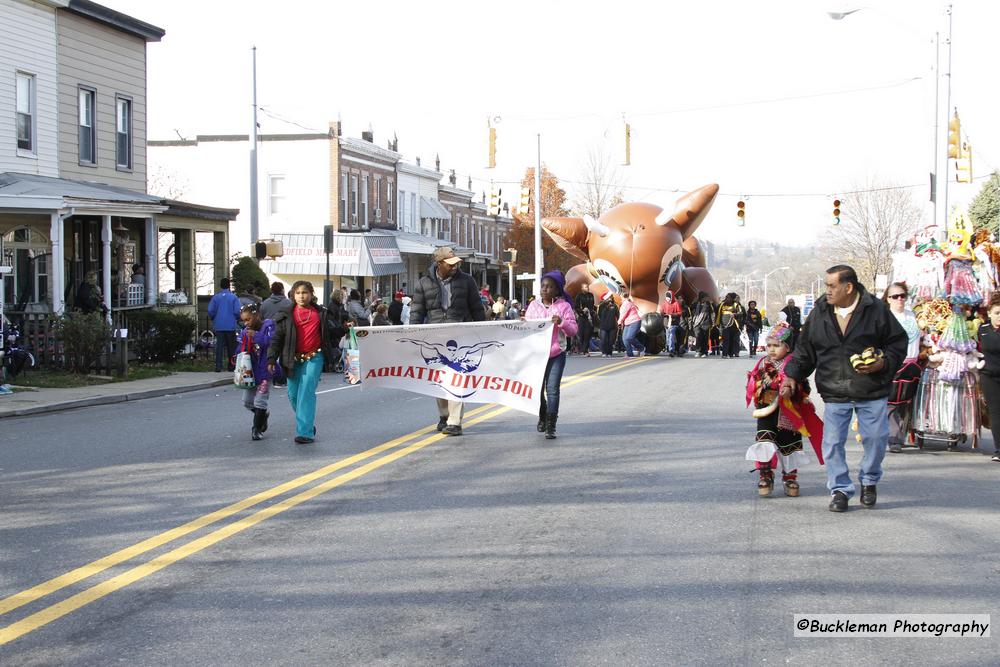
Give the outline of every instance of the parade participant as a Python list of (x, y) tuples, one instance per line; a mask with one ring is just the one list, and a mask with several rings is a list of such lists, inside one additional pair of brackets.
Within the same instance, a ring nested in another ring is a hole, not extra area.
[(755, 442), (746, 451), (746, 460), (753, 461), (759, 473), (758, 494), (765, 497), (772, 493), (774, 484), (774, 469), (780, 466), (785, 496), (799, 496), (798, 468), (811, 461), (803, 448), (803, 430), (808, 434), (818, 459), (822, 464), (822, 424), (808, 398), (809, 390), (808, 382), (803, 382), (788, 403), (782, 404), (778, 395), (785, 368), (791, 360), (789, 342), (794, 332), (783, 323), (771, 329), (766, 340), (767, 355), (749, 372), (746, 390), (747, 405), (753, 403), (757, 427)]
[(752, 300), (747, 303), (746, 320), (746, 331), (748, 339), (749, 355), (752, 358), (756, 357), (757, 350), (759, 343), (759, 335), (763, 325), (761, 312), (757, 309), (757, 302)]
[(241, 307), (240, 318), (244, 325), (238, 336), (238, 349), (250, 353), (255, 386), (243, 389), (243, 404), (253, 415), (251, 434), (253, 440), (260, 440), (268, 427), (268, 413), (269, 396), (272, 380), (272, 374), (268, 367), (268, 349), (275, 330), (275, 322), (271, 319), (263, 319), (257, 304), (249, 304)]
[(794, 351), (796, 345), (802, 329), (802, 322), (801, 309), (795, 305), (794, 299), (789, 298), (785, 307), (780, 312), (785, 314), (789, 325), (793, 329), (792, 350)]
[(703, 291), (698, 293), (698, 300), (694, 307), (692, 320), (697, 342), (697, 357), (704, 358), (708, 356), (709, 350), (709, 342), (711, 331), (715, 317), (715, 309), (706, 292)]
[(388, 307), (387, 317), (392, 325), (402, 325), (402, 313), (403, 305), (402, 301), (405, 294), (401, 291), (394, 292), (394, 294), (392, 303)]
[[(817, 388), (825, 404), (823, 454), (827, 467), (828, 487), (832, 495), (829, 510), (844, 513), (856, 488), (850, 477), (846, 459), (845, 444), (853, 414), (856, 414), (864, 452), (860, 467), (861, 501), (862, 507), (873, 508), (877, 499), (877, 485), (881, 478), (888, 435), (887, 401), (893, 378), (905, 359), (907, 347), (906, 333), (884, 304), (868, 293), (860, 283), (853, 268), (838, 264), (826, 271), (826, 294), (818, 299), (807, 321), (781, 386), (781, 397), (791, 399), (802, 382), (815, 371)], [(861, 355), (869, 352), (870, 363), (859, 363)]]
[(985, 365), (980, 372), (981, 385), (988, 411), (995, 450), (992, 461), (1000, 463), (1000, 292), (995, 292), (988, 308), (988, 314), (989, 322), (981, 326), (979, 330), (979, 342), (980, 350), (984, 356)]
[(298, 444), (308, 444), (314, 442), (315, 434), (316, 389), (321, 378), (325, 357), (333, 358), (326, 309), (317, 303), (313, 286), (310, 282), (301, 280), (294, 283), (291, 290), (293, 306), (280, 311), (275, 320), (275, 332), (268, 351), (268, 370), (273, 374), (277, 364), (281, 365), (287, 379), (289, 400), (296, 419), (296, 434), (294, 441)]
[(609, 290), (604, 296), (598, 308), (598, 323), (601, 351), (602, 357), (607, 358), (612, 357), (615, 340), (617, 334), (619, 310), (611, 292)]
[(888, 439), (888, 451), (898, 454), (906, 443), (914, 396), (917, 390), (922, 370), (919, 360), (921, 331), (914, 314), (905, 307), (909, 293), (907, 285), (901, 282), (894, 282), (888, 286), (883, 296), (884, 301), (907, 335), (908, 343), (906, 355), (903, 365), (895, 376), (888, 403), (889, 434)]
[[(410, 306), (410, 324), (485, 321), (486, 315), (480, 297), (479, 289), (474, 278), (460, 269), (461, 260), (450, 247), (438, 247), (433, 254), (433, 263), (417, 283)], [(464, 402), (436, 398), (439, 415), (438, 430), (450, 436), (460, 436), (462, 432), (462, 420), (464, 413)]]
[(215, 347), (215, 372), (221, 372), (223, 364), (223, 349), (225, 349), (228, 371), (234, 371), (233, 356), (235, 355), (237, 322), (239, 321), (241, 305), (240, 300), (230, 289), (230, 281), (227, 277), (220, 280), (220, 290), (213, 295), (208, 305), (208, 315), (212, 319)]
[(574, 304), (577, 315), (577, 321), (579, 328), (580, 353), (589, 356), (590, 350), (590, 343), (597, 320), (597, 314), (594, 295), (590, 291), (590, 285), (585, 283), (580, 287), (580, 291), (576, 296)]
[(680, 304), (675, 300), (672, 292), (667, 290), (664, 296), (664, 299), (659, 308), (659, 312), (663, 315), (665, 331), (666, 345), (666, 351), (668, 356), (672, 357), (676, 356), (677, 346), (677, 330), (679, 326), (682, 313)]
[(540, 399), (539, 420), (537, 426), (538, 432), (545, 432), (545, 439), (555, 439), (560, 399), (560, 385), (565, 366), (568, 341), (579, 332), (571, 298), (565, 291), (565, 279), (561, 271), (556, 270), (544, 274), (541, 281), (541, 296), (528, 306), (524, 316), (525, 320), (551, 320), (554, 324), (548, 363), (547, 361)]
[(270, 289), (271, 293), (260, 305), (260, 313), (262, 318), (273, 320), (276, 316), (279, 310), (290, 307), (292, 304), (290, 299), (286, 297), (283, 283), (275, 281), (271, 284)]
[(637, 307), (627, 291), (623, 297), (619, 318), (617, 324), (623, 327), (623, 333), (622, 337), (625, 348), (626, 357), (634, 357), (633, 349), (638, 350), (638, 356), (644, 356), (645, 352), (645, 347), (637, 338), (641, 325), (641, 318)]
[(739, 322), (743, 313), (742, 308), (736, 300), (734, 293), (729, 293), (725, 297), (717, 312), (716, 325), (719, 329), (722, 341), (722, 358), (735, 358), (739, 357), (740, 326)]
[(677, 356), (684, 356), (687, 352), (689, 348), (689, 337), (694, 329), (691, 322), (692, 316), (692, 311), (683, 294), (677, 294), (676, 299), (681, 311), (680, 321), (678, 327), (677, 336)]

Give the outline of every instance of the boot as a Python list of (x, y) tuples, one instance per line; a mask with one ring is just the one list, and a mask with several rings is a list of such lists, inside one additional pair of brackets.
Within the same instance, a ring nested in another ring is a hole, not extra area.
[(556, 439), (556, 431), (557, 413), (549, 413), (545, 415), (544, 425), (545, 439)]
[(268, 427), (269, 411), (265, 409), (262, 409), (262, 418), (260, 430), (261, 433), (265, 433), (267, 431)]
[(770, 496), (773, 490), (774, 482), (774, 477), (772, 469), (768, 466), (762, 465), (759, 469), (759, 474), (758, 491), (759, 495), (765, 497)]
[(262, 439), (262, 434), (261, 425), (264, 419), (265, 410), (257, 408), (255, 408), (253, 412), (253, 422), (251, 434), (252, 440), (257, 441)]
[(788, 473), (783, 473), (783, 486), (785, 495), (789, 497), (799, 497), (799, 485), (797, 481), (797, 471), (793, 471)]
[(538, 422), (536, 428), (539, 433), (545, 432), (546, 428), (546, 407), (543, 403), (539, 411), (539, 415)]

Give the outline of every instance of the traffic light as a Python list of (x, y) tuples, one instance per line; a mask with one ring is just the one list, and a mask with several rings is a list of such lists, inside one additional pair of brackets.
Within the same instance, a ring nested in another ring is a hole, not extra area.
[(949, 120), (948, 149), (948, 159), (960, 159), (962, 150), (961, 143), (961, 126), (956, 107), (953, 117)]
[(513, 248), (508, 248), (501, 252), (501, 262), (508, 264), (512, 264), (516, 263), (517, 250)]
[(832, 210), (833, 218), (833, 225), (839, 225), (841, 221), (840, 219), (841, 213), (840, 207), (842, 202), (838, 199), (833, 200), (833, 212)]
[(971, 143), (967, 141), (962, 143), (959, 157), (956, 161), (956, 181), (962, 183), (971, 183), (973, 179), (972, 166), (972, 154)]
[(258, 241), (254, 243), (254, 255), (255, 259), (260, 260), (266, 259), (267, 255), (267, 244), (262, 241)]
[(740, 227), (745, 225), (745, 202), (741, 200), (737, 202), (737, 223)]
[(631, 162), (631, 138), (630, 140), (631, 133), (630, 124), (626, 122), (624, 125), (624, 157), (623, 166), (630, 166)]
[(334, 229), (333, 225), (326, 225), (324, 228), (324, 254), (332, 254), (334, 247)]
[(488, 215), (495, 216), (500, 214), (501, 206), (501, 200), (502, 188), (495, 188), (491, 185), (488, 207)]
[(491, 124), (489, 127), (489, 145), (488, 168), (496, 168), (496, 129)]
[(531, 189), (527, 187), (522, 187), (520, 193), (520, 198), (518, 210), (521, 215), (526, 215), (530, 208), (531, 196)]

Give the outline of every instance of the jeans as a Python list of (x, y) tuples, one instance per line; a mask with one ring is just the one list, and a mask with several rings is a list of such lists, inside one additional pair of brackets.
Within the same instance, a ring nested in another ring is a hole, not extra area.
[(579, 348), (578, 350), (580, 354), (589, 354), (590, 348), (590, 343), (593, 333), (593, 327), (588, 321), (584, 320), (584, 323), (579, 325), (578, 338), (579, 344)]
[(860, 484), (864, 486), (878, 484), (883, 473), (882, 464), (886, 451), (889, 432), (887, 397), (874, 400), (845, 403), (826, 403), (823, 417), (824, 427), (822, 447), (828, 479), (828, 488), (832, 494), (838, 491), (842, 492), (849, 498), (853, 496), (856, 488), (850, 477), (846, 456), (845, 445), (853, 415), (857, 414), (864, 453), (862, 457), (859, 473)]
[(316, 390), (321, 378), (324, 365), (324, 357), (322, 351), (307, 361), (296, 361), (287, 381), (288, 387), (288, 397), (295, 416), (297, 436), (313, 438), (315, 430)]
[(244, 394), (243, 401), (246, 408), (251, 411), (255, 409), (268, 409), (271, 380), (263, 380), (254, 387), (243, 389)]
[(236, 353), (236, 332), (231, 330), (227, 331), (214, 330), (215, 350), (215, 369), (217, 372), (222, 370), (223, 366), (223, 346), (225, 349), (226, 366), (229, 371), (235, 370), (235, 367), (233, 358)]
[(634, 347), (640, 353), (645, 353), (645, 347), (636, 339), (641, 327), (641, 320), (630, 324), (623, 325), (623, 341), (627, 357), (634, 357), (632, 351)]
[(749, 352), (750, 356), (756, 356), (759, 343), (759, 330), (752, 329), (748, 328), (747, 333), (749, 345)]
[(600, 337), (601, 353), (607, 356), (611, 356), (613, 352), (613, 348), (616, 337), (616, 330), (611, 330), (601, 329), (599, 332)]
[(566, 351), (549, 359), (546, 366), (540, 403), (540, 414), (558, 415), (560, 397), (560, 386), (566, 362)]
[(676, 354), (676, 342), (678, 326), (668, 326), (666, 329), (666, 340), (667, 352), (670, 354)]

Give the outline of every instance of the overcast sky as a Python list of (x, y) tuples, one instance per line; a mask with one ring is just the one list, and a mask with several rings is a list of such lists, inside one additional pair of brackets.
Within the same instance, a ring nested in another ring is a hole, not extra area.
[[(947, 4), (929, 1), (866, 1), (864, 10), (836, 22), (825, 11), (852, 8), (843, 0), (805, 0), (685, 2), (518, 0), (490, 4), (447, 0), (346, 2), (182, 0), (153, 3), (140, 0), (101, 0), (104, 4), (166, 29), (165, 39), (149, 46), (149, 139), (167, 139), (198, 134), (249, 132), (251, 45), (258, 47), (258, 95), (264, 132), (326, 131), (327, 122), (341, 116), (347, 136), (357, 136), (371, 124), (380, 145), (395, 132), (406, 160), (421, 156), (427, 166), (439, 152), (443, 169), (473, 177), (476, 192), (489, 188), (489, 181), (518, 181), (535, 159), (535, 134), (542, 133), (542, 159), (573, 191), (588, 150), (603, 143), (612, 155), (621, 151), (623, 115), (632, 124), (632, 166), (620, 169), (628, 199), (672, 206), (679, 193), (709, 182), (719, 182), (722, 192), (699, 235), (714, 240), (761, 237), (807, 245), (829, 229), (831, 197), (874, 178), (910, 186), (917, 202), (926, 202), (933, 144), (934, 32), (942, 32), (941, 74), (947, 70)], [(986, 175), (1000, 160), (1000, 90), (996, 77), (1000, 3), (986, 0), (958, 0), (954, 3), (951, 98), (973, 143), (976, 175)], [(498, 167), (487, 170), (487, 118), (498, 118)], [(981, 186), (952, 185), (952, 200), (967, 201)], [(735, 225), (736, 200), (747, 195), (747, 227)], [(941, 145), (946, 136), (945, 99), (948, 82), (941, 76)], [(222, 207), (239, 203), (205, 201)]]

